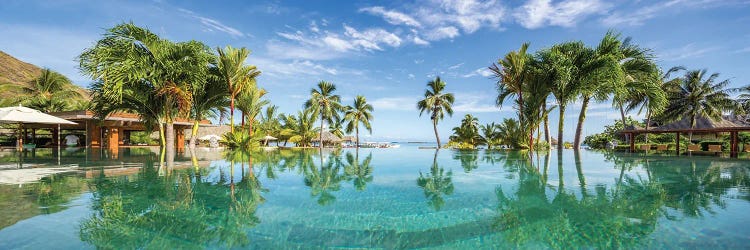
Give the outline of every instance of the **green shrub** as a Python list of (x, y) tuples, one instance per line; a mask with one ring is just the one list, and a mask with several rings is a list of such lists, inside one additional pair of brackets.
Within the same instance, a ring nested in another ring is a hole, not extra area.
[(152, 132), (144, 131), (133, 131), (131, 132), (130, 133), (130, 143), (133, 144), (142, 144), (153, 145), (158, 144), (157, 140), (154, 139), (150, 137), (151, 133)]

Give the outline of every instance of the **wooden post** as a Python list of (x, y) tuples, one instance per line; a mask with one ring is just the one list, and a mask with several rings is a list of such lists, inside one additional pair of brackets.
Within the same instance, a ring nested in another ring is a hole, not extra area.
[(175, 130), (175, 136), (176, 134), (175, 143), (175, 147), (177, 151), (182, 152), (183, 150), (185, 145), (185, 141), (184, 128), (180, 127), (176, 127)]
[(739, 141), (738, 131), (732, 131), (734, 132), (729, 132), (729, 157), (738, 157), (739, 155), (739, 145), (737, 145)]
[(630, 141), (630, 151), (631, 153), (635, 153), (635, 139), (634, 141), (635, 136), (634, 133), (629, 133)]
[(676, 154), (679, 155), (680, 155), (680, 132), (676, 132)]

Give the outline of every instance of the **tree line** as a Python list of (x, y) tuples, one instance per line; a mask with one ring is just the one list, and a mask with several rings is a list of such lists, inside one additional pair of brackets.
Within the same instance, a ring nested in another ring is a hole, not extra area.
[[(322, 80), (310, 93), (310, 98), (304, 105), (304, 109), (295, 114), (282, 114), (266, 97), (268, 92), (256, 84), (261, 72), (256, 66), (247, 64), (250, 49), (229, 47), (213, 49), (198, 41), (175, 42), (160, 37), (149, 30), (131, 23), (123, 23), (109, 29), (95, 45), (83, 51), (78, 58), (81, 72), (95, 81), (90, 88), (92, 100), (91, 109), (101, 118), (116, 112), (131, 112), (137, 114), (147, 127), (159, 131), (161, 144), (166, 147), (167, 152), (174, 150), (174, 121), (178, 118), (188, 118), (194, 121), (190, 145), (195, 145), (199, 122), (210, 118), (222, 120), (229, 115), (230, 132), (223, 136), (223, 141), (231, 147), (254, 147), (269, 143), (265, 136), (274, 136), (285, 143), (292, 142), (299, 146), (308, 146), (314, 137), (322, 138), (324, 122), (328, 123), (332, 133), (343, 136), (343, 131), (356, 133), (358, 138), (360, 124), (370, 132), (373, 108), (362, 95), (356, 97), (352, 106), (342, 105), (334, 84)], [(234, 119), (235, 110), (241, 111), (241, 120), (238, 129)]]
[[(630, 37), (623, 38), (619, 33), (610, 31), (594, 46), (589, 46), (580, 41), (563, 42), (534, 52), (528, 52), (529, 43), (525, 43), (516, 51), (511, 51), (487, 68), (492, 72), (497, 92), (495, 103), (500, 107), (511, 101), (516, 112), (516, 118), (509, 118), (498, 124), (492, 123), (480, 126), (473, 116), (467, 114), (451, 136), (449, 146), (461, 148), (475, 148), (478, 144), (492, 147), (496, 145), (507, 145), (514, 148), (532, 150), (536, 147), (547, 147), (553, 143), (549, 129), (549, 114), (556, 109), (559, 114), (557, 137), (558, 149), (562, 149), (565, 114), (569, 105), (577, 101), (581, 106), (572, 147), (578, 150), (582, 143), (583, 127), (590, 104), (610, 101), (614, 109), (618, 109), (622, 124), (629, 127), (636, 124), (625, 119), (629, 113), (645, 114), (647, 124), (652, 126), (683, 119), (690, 119), (691, 127), (695, 127), (696, 120), (702, 117), (718, 120), (725, 114), (744, 115), (750, 113), (750, 86), (738, 88), (728, 88), (729, 80), (719, 80), (719, 73), (709, 74), (707, 70), (688, 70), (680, 65), (663, 71), (656, 63), (653, 51), (633, 43)], [(434, 88), (429, 84), (428, 91), (418, 105), (421, 111), (430, 110), (434, 124), (443, 117), (443, 113), (452, 114), (450, 107), (454, 98), (449, 94), (433, 94)], [(429, 105), (428, 109), (422, 109), (423, 103)], [(735, 99), (732, 93), (741, 93)], [(678, 73), (683, 73), (678, 77), (672, 77)], [(436, 96), (451, 97), (441, 99)]]

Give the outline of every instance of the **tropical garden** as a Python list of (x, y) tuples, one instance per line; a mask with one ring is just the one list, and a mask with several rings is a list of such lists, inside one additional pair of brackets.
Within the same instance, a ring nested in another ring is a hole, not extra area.
[[(310, 98), (304, 104), (304, 108), (295, 114), (281, 114), (266, 96), (268, 92), (257, 84), (257, 79), (261, 72), (256, 66), (247, 63), (251, 52), (245, 48), (234, 48), (230, 46), (213, 50), (201, 42), (195, 41), (175, 42), (160, 37), (149, 30), (130, 23), (123, 23), (109, 29), (95, 45), (85, 50), (79, 57), (81, 72), (95, 81), (91, 87), (91, 109), (101, 118), (116, 112), (129, 112), (137, 114), (148, 128), (159, 132), (161, 145), (166, 146), (167, 153), (173, 152), (175, 139), (174, 122), (177, 118), (188, 118), (194, 122), (189, 146), (195, 146), (200, 120), (213, 119), (224, 120), (228, 115), (230, 132), (223, 136), (222, 142), (232, 148), (257, 148), (268, 144), (268, 137), (278, 138), (285, 145), (290, 142), (297, 146), (311, 146), (314, 139), (323, 140), (323, 134), (327, 131), (342, 137), (344, 133), (355, 133), (358, 146), (360, 126), (370, 133), (373, 109), (364, 96), (358, 95), (351, 105), (342, 104), (341, 97), (335, 93), (337, 88), (333, 83), (322, 81), (310, 91)], [(234, 120), (236, 111), (240, 113), (239, 125)], [(317, 143), (321, 148), (324, 143)]]
[[(690, 126), (695, 129), (696, 120), (702, 117), (718, 120), (729, 113), (743, 119), (750, 111), (750, 87), (729, 88), (729, 80), (721, 80), (718, 73), (710, 73), (706, 70), (688, 70), (681, 66), (674, 67), (664, 70), (657, 65), (653, 51), (633, 43), (631, 39), (609, 31), (597, 44), (591, 46), (579, 41), (564, 42), (533, 52), (528, 51), (530, 45), (526, 42), (516, 51), (509, 52), (488, 68), (493, 74), (497, 91), (496, 106), (513, 105), (517, 117), (505, 119), (500, 125), (493, 122), (482, 125), (472, 114), (467, 114), (453, 131), (447, 146), (452, 148), (471, 149), (481, 146), (488, 148), (502, 146), (517, 149), (545, 149), (559, 142), (558, 149), (569, 148), (580, 149), (582, 144), (602, 148), (608, 143), (623, 144), (629, 139), (617, 133), (625, 128), (643, 127), (648, 128), (684, 119), (690, 119)], [(610, 102), (613, 109), (618, 110), (621, 119), (601, 133), (583, 137), (584, 125), (590, 104)], [(443, 113), (451, 114), (452, 95), (444, 92), (445, 85), (429, 83), (425, 99), (417, 103), (420, 113), (429, 110), (434, 124), (443, 117)], [(573, 104), (580, 105), (574, 138), (569, 143), (563, 136), (567, 108)], [(674, 135), (642, 135), (632, 139), (642, 142), (664, 143), (675, 141)], [(559, 114), (556, 139), (552, 138), (549, 127), (549, 114), (555, 111)], [(645, 121), (632, 120), (631, 114), (645, 115)], [(691, 133), (685, 142), (695, 142)], [(740, 135), (743, 142), (749, 135)]]

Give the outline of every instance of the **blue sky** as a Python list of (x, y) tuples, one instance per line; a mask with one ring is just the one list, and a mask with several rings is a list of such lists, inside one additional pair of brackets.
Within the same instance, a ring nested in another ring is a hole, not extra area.
[[(592, 46), (610, 29), (615, 29), (642, 46), (653, 49), (661, 66), (666, 68), (679, 65), (721, 73), (721, 79), (730, 79), (733, 87), (750, 84), (748, 69), (750, 52), (750, 0), (689, 0), (619, 1), (584, 0), (478, 1), (471, 0), (383, 1), (90, 1), (11, 1), (0, 3), (0, 49), (22, 60), (59, 71), (81, 86), (87, 86), (90, 81), (78, 73), (75, 57), (98, 40), (105, 29), (122, 22), (132, 21), (174, 41), (199, 40), (212, 47), (223, 46), (246, 47), (254, 51), (247, 62), (256, 65), (263, 72), (258, 83), (270, 92), (269, 97), (283, 112), (290, 113), (300, 109), (311, 88), (320, 80), (330, 81), (336, 84), (345, 104), (350, 104), (354, 96), (362, 93), (375, 107), (374, 132), (367, 140), (434, 140), (429, 117), (419, 117), (415, 105), (428, 81), (438, 75), (448, 83), (447, 90), (456, 94), (455, 115), (439, 123), (441, 138), (448, 138), (451, 128), (459, 123), (464, 114), (472, 113), (485, 123), (515, 116), (509, 103), (502, 108), (494, 107), (494, 80), (488, 78), (486, 67), (511, 50), (515, 50), (524, 42), (531, 42), (531, 52), (564, 41), (581, 40)], [(599, 132), (620, 115), (609, 102), (591, 105), (583, 134)], [(573, 103), (566, 113), (565, 140), (572, 141), (579, 108)], [(551, 130), (556, 131), (558, 114), (551, 115)]]

